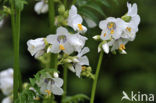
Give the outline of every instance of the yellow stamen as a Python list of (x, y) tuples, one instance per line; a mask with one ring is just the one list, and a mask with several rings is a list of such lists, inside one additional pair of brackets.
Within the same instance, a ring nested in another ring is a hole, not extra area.
[(125, 28), (130, 32), (131, 32), (131, 28), (129, 27)]
[(119, 49), (122, 50), (126, 49), (124, 44), (120, 44)]
[(114, 24), (112, 22), (108, 27), (110, 30), (112, 28)]
[(45, 90), (46, 94), (47, 92), (49, 96), (51, 93), (51, 91), (49, 90)]
[(59, 47), (60, 50), (65, 50), (64, 46), (60, 44)]
[(104, 38), (106, 35), (106, 33), (104, 33)]
[(109, 32), (112, 34), (114, 34), (114, 30), (113, 29)]
[(78, 27), (81, 32), (83, 29), (82, 24), (78, 24)]
[(34, 98), (34, 100), (38, 100), (37, 101), (41, 99), (39, 97), (35, 97), (37, 98)]
[(84, 66), (81, 67), (82, 71), (83, 71), (87, 68)]

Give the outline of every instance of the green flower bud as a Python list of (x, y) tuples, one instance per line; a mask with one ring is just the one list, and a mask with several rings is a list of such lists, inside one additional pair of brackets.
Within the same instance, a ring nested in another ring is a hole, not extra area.
[(58, 11), (60, 14), (64, 14), (65, 10), (65, 6), (64, 5), (60, 5), (58, 9)]
[(132, 17), (130, 16), (125, 15), (120, 18), (122, 19), (126, 22), (130, 22)]
[(69, 11), (68, 10), (64, 12), (64, 17), (67, 18), (68, 18), (69, 14)]

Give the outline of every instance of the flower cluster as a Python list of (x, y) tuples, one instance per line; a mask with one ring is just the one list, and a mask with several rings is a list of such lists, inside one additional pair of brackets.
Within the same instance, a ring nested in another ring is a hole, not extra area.
[(12, 103), (13, 102), (12, 98), (13, 86), (13, 69), (11, 68), (8, 69), (0, 72), (0, 89), (3, 93), (6, 97), (7, 95), (7, 97), (3, 99), (1, 103)]
[[(89, 52), (89, 48), (88, 47), (84, 47), (87, 39), (89, 38), (86, 37), (81, 35), (82, 33), (84, 34), (87, 30), (88, 29), (84, 26), (82, 24), (83, 19), (82, 18), (78, 13), (77, 15), (77, 8), (73, 5), (69, 11), (69, 15), (67, 19), (67, 23), (68, 22), (66, 26), (68, 26), (72, 27), (75, 32), (76, 33), (70, 33), (66, 28), (61, 26), (56, 29), (56, 34), (51, 34), (44, 38), (38, 38), (34, 40), (28, 40), (27, 44), (28, 48), (28, 50), (32, 56), (36, 57), (34, 58), (39, 58), (45, 55), (46, 54), (51, 54), (49, 53), (56, 54), (57, 56), (58, 61), (57, 65), (61, 65), (67, 69), (67, 68), (73, 72), (76, 73), (76, 76), (80, 77), (83, 71), (85, 72), (91, 72), (91, 67), (89, 67), (89, 61), (86, 55), (85, 57), (85, 54)], [(63, 79), (59, 78), (57, 73), (53, 73), (56, 74), (52, 76), (51, 74), (47, 73), (45, 77), (45, 75), (40, 75), (40, 78), (36, 83), (40, 89), (40, 92), (45, 95), (50, 95), (51, 93), (55, 95), (62, 95), (63, 93), (62, 87), (63, 83)], [(93, 77), (91, 73), (86, 77)], [(83, 76), (85, 76), (85, 73), (83, 73)]]
[(104, 51), (104, 52), (108, 54), (110, 52), (108, 51), (115, 52), (115, 50), (120, 50), (118, 51), (122, 54), (126, 54), (125, 47), (125, 46), (129, 41), (133, 41), (134, 40), (136, 36), (136, 32), (138, 31), (138, 26), (140, 22), (140, 17), (137, 13), (137, 5), (135, 4), (131, 5), (130, 3), (127, 3), (128, 11), (128, 13), (121, 18), (119, 18), (109, 17), (105, 20), (100, 21), (99, 26), (102, 31), (100, 36), (98, 35), (94, 36), (93, 38), (97, 40), (97, 39), (101, 39), (102, 41), (99, 46), (98, 48), (98, 52), (100, 52), (102, 48)]

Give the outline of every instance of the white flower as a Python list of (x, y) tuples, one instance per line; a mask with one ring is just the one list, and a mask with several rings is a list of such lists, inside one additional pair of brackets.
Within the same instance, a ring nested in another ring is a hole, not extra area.
[(4, 98), (1, 103), (13, 103), (13, 99), (12, 101), (11, 97), (7, 96), (9, 97)]
[(107, 19), (100, 22), (99, 25), (100, 29), (102, 29), (101, 35), (101, 39), (104, 40), (110, 40), (111, 38), (115, 39), (119, 39), (121, 35), (123, 30), (125, 29), (127, 24), (121, 19), (119, 18), (110, 17), (108, 18)]
[(120, 50), (121, 52), (121, 54), (126, 54), (125, 48), (126, 50), (125, 45), (127, 44), (128, 40), (124, 39), (121, 39), (121, 38), (117, 40), (110, 40), (112, 41), (108, 42), (109, 46), (112, 46), (111, 51)]
[(103, 49), (106, 54), (110, 53), (109, 52), (109, 45), (106, 43), (105, 42), (102, 46)]
[(126, 16), (130, 16), (130, 20), (131, 19), (127, 24), (127, 26), (123, 33), (121, 37), (125, 38), (131, 41), (133, 41), (134, 40), (136, 36), (136, 32), (138, 31), (138, 26), (140, 22), (140, 17), (137, 13), (138, 9), (137, 11), (137, 4), (136, 3), (132, 5), (129, 3), (127, 3), (128, 10), (128, 14), (127, 12)]
[(86, 22), (89, 28), (93, 28), (97, 26), (97, 24), (92, 20), (86, 17), (84, 19)]
[(34, 40), (32, 40), (32, 39), (28, 41), (27, 42), (28, 50), (31, 54), (33, 57), (35, 54), (35, 58), (36, 58), (44, 54), (45, 44), (44, 38), (38, 38)]
[(12, 93), (13, 89), (13, 69), (11, 68), (8, 69), (1, 72), (0, 73), (0, 88), (2, 91), (4, 95), (10, 95)]
[(48, 4), (43, 0), (40, 1), (35, 4), (35, 5), (34, 9), (37, 14), (43, 14), (48, 12)]
[(0, 19), (0, 28), (3, 26), (4, 22), (3, 18), (1, 21)]
[(50, 51), (50, 52), (54, 53), (58, 53), (62, 51), (67, 54), (70, 54), (74, 52), (74, 47), (70, 44), (69, 40), (71, 35), (68, 33), (67, 29), (63, 27), (59, 27), (57, 30), (56, 35), (48, 35), (47, 38), (47, 42), (51, 44), (52, 44)]
[(39, 81), (38, 80), (37, 84), (40, 88), (40, 92), (45, 95), (51, 95), (51, 93), (55, 95), (62, 95), (63, 93), (63, 89), (61, 88), (63, 84), (63, 80), (60, 78), (52, 78), (50, 74), (47, 73), (47, 74), (43, 76), (42, 74), (41, 77)]
[(89, 48), (87, 47), (86, 47), (82, 49), (83, 50), (79, 52), (77, 56), (79, 62), (73, 63), (73, 65), (69, 65), (69, 67), (68, 67), (72, 72), (76, 72), (76, 74), (79, 78), (80, 77), (82, 69), (85, 67), (83, 66), (89, 66), (89, 61), (87, 56), (85, 56), (83, 55), (89, 52)]
[(76, 51), (80, 52), (83, 47), (84, 47), (85, 43), (85, 42), (88, 38), (85, 37), (80, 35), (81, 34), (78, 33), (71, 35), (69, 39), (70, 44), (74, 47), (75, 51)]
[(87, 28), (86, 27), (82, 25), (83, 20), (81, 16), (78, 14), (77, 13), (77, 9), (73, 4), (71, 8), (69, 11), (68, 24), (68, 25), (74, 29), (74, 30), (79, 32), (82, 33), (86, 32), (87, 30)]

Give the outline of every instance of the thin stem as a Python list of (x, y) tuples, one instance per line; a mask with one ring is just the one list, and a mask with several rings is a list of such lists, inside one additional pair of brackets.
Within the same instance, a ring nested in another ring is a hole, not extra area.
[(72, 3), (72, 5), (75, 5), (76, 1), (77, 0), (73, 0)]
[[(55, 33), (56, 28), (54, 24), (55, 18), (55, 13), (54, 0), (48, 0), (49, 14), (49, 21), (50, 29), (51, 33)], [(51, 61), (50, 66), (51, 68), (55, 68), (56, 70), (57, 66), (57, 54), (51, 54)]]
[(13, 90), (14, 100), (16, 100), (18, 96), (18, 92), (21, 91), (22, 88), (21, 83), (21, 75), (19, 65), (19, 49), (20, 33), (20, 19), (21, 11), (15, 7), (15, 0), (12, 0), (10, 1), (11, 5), (11, 18), (12, 30), (13, 38), (14, 54), (14, 83)]
[(64, 0), (64, 5), (66, 9), (67, 7), (67, 0)]
[(66, 97), (67, 91), (67, 77), (68, 71), (67, 67), (64, 67), (64, 72), (63, 76), (64, 82), (63, 87), (64, 93), (62, 97), (62, 101), (63, 103), (63, 99)]
[(51, 33), (55, 33), (55, 27), (54, 23), (55, 19), (55, 13), (54, 0), (48, 0), (49, 14), (49, 19), (50, 29)]
[(93, 82), (91, 94), (91, 98), (90, 103), (94, 103), (95, 94), (96, 90), (97, 82), (99, 74), (99, 73), (101, 66), (103, 55), (103, 51), (101, 51), (98, 63), (96, 70), (95, 78)]

